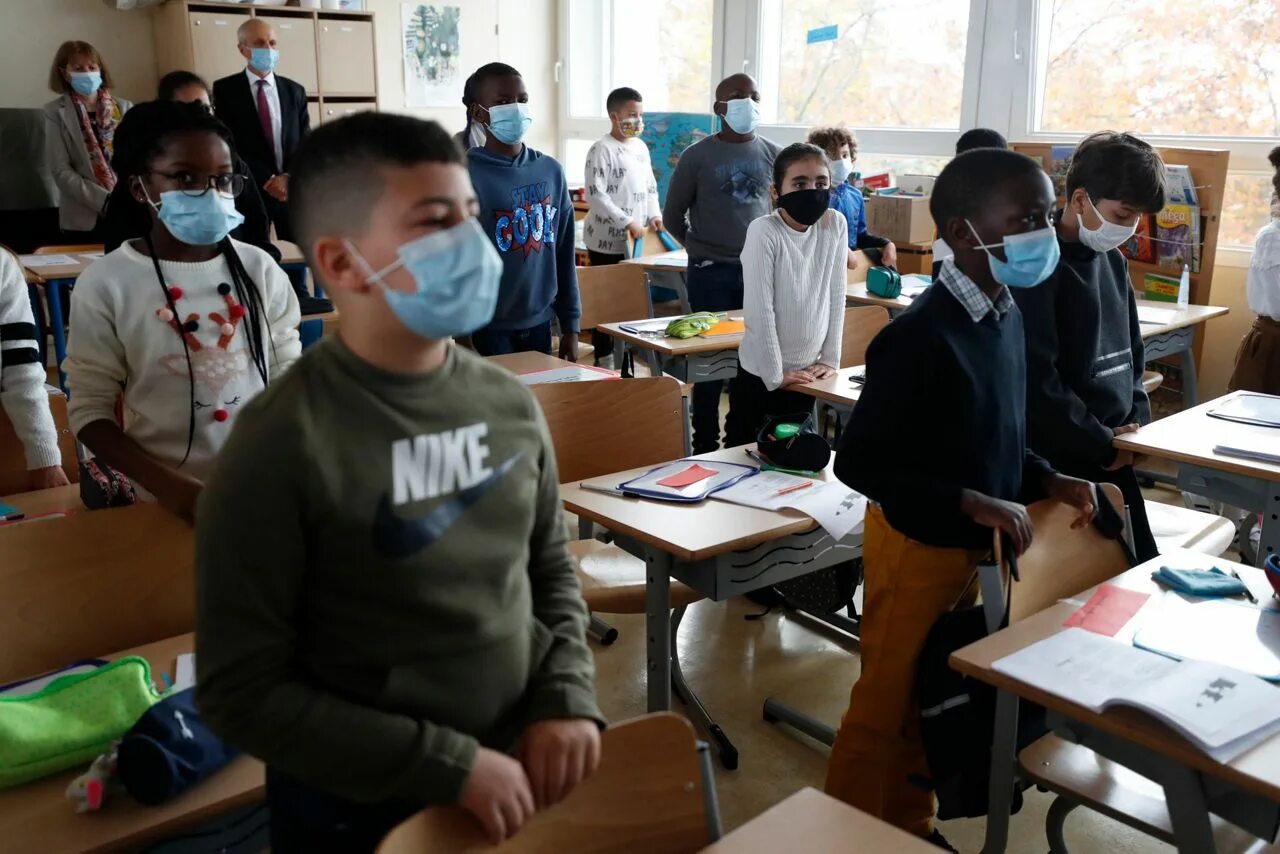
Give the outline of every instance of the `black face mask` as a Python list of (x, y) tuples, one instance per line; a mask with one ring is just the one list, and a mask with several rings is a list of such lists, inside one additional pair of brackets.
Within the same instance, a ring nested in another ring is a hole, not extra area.
[(797, 190), (778, 197), (776, 204), (797, 222), (807, 227), (812, 225), (818, 221), (829, 207), (829, 190), (824, 188)]

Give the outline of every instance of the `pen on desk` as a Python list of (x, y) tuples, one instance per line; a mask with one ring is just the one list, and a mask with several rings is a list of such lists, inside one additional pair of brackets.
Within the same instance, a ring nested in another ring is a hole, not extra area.
[(1244, 594), (1248, 601), (1255, 605), (1258, 604), (1258, 600), (1250, 590), (1247, 585), (1235, 569), (1231, 569), (1231, 575), (1245, 587)]
[(775, 492), (775, 497), (785, 495), (808, 487), (812, 485), (813, 481), (807, 481), (795, 484), (791, 486), (782, 488)]

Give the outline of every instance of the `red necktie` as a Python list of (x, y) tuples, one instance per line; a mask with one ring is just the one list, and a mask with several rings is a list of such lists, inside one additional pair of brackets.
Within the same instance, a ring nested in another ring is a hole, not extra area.
[(267, 81), (259, 79), (257, 83), (257, 110), (262, 129), (273, 164), (276, 160), (272, 118), (266, 95)]

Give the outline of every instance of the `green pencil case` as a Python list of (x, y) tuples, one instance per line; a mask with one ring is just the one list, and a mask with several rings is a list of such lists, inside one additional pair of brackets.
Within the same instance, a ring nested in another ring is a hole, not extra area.
[(38, 692), (12, 698), (0, 696), (0, 789), (15, 786), (71, 768), (86, 764), (108, 749), (112, 742), (122, 737), (162, 695), (152, 686), (149, 663), (141, 657), (124, 657), (87, 673), (79, 673), (56, 679)]

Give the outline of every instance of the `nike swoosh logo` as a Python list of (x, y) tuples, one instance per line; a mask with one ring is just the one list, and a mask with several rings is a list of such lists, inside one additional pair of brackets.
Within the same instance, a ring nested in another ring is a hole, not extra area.
[(393, 511), (389, 495), (385, 492), (379, 503), (373, 526), (373, 544), (376, 551), (385, 557), (396, 559), (408, 557), (430, 546), (443, 536), (462, 514), (491, 490), (524, 455), (522, 451), (503, 463), (484, 480), (455, 494), (418, 519), (410, 520), (400, 518)]

